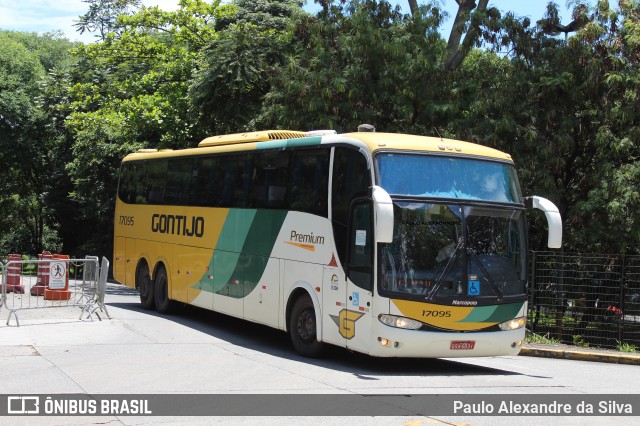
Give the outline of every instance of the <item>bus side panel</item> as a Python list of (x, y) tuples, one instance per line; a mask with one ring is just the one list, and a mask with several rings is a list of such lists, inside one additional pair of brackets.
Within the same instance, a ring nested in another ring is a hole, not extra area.
[(280, 293), (280, 259), (270, 258), (260, 280), (255, 287), (244, 299), (244, 310), (245, 318), (260, 323), (274, 327), (278, 327), (278, 320)]
[(123, 284), (131, 285), (130, 283), (126, 283), (125, 270), (126, 263), (125, 240), (127, 240), (123, 237), (116, 237), (114, 243), (114, 261), (113, 268), (114, 278), (118, 281)]
[(189, 265), (193, 263), (193, 269), (197, 272), (193, 275), (186, 275), (182, 276), (183, 282), (179, 285), (183, 286), (187, 293), (187, 303), (211, 310), (213, 309), (213, 269), (209, 263), (213, 252), (209, 249), (193, 249), (193, 254), (182, 254), (177, 260), (177, 265)]
[[(307, 291), (318, 308), (316, 311), (316, 319), (321, 318), (321, 305), (322, 299), (319, 293), (322, 286), (323, 272), (323, 266), (318, 264), (294, 261), (288, 260), (284, 260), (285, 265), (284, 288), (283, 293), (287, 297), (283, 300), (282, 313), (285, 316), (286, 304), (291, 293), (297, 288), (302, 288)], [(322, 324), (321, 320), (317, 320), (318, 335), (322, 336), (321, 328)]]
[[(201, 287), (201, 276), (206, 280), (206, 274), (211, 253), (211, 249), (204, 249), (193, 247), (181, 247), (179, 246), (171, 257), (173, 261), (173, 266), (174, 276), (171, 285), (171, 299), (187, 303), (191, 303), (199, 296)], [(199, 303), (192, 303), (212, 310), (212, 302), (207, 305), (205, 301), (205, 304)]]
[(136, 240), (131, 238), (124, 238), (125, 242), (125, 284), (130, 287), (135, 287), (135, 275), (137, 264), (139, 258), (139, 254), (136, 248)]
[[(215, 250), (213, 257), (214, 271), (213, 280), (214, 284), (213, 309), (216, 311), (242, 318), (244, 313), (243, 308), (244, 302), (242, 296), (243, 292), (244, 281), (237, 267), (240, 262), (241, 253), (231, 252), (223, 250)], [(242, 261), (247, 261), (245, 256)]]

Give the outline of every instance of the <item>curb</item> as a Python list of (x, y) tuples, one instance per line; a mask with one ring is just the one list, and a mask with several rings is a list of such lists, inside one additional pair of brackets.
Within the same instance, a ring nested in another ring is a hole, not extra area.
[(640, 355), (625, 355), (605, 353), (600, 353), (579, 351), (551, 349), (531, 348), (523, 347), (518, 355), (561, 359), (565, 359), (585, 361), (611, 363), (635, 365), (640, 365)]

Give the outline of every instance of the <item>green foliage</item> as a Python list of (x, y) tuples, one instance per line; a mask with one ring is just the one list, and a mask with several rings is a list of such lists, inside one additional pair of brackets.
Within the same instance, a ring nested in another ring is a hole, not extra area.
[(578, 347), (582, 347), (587, 348), (590, 346), (589, 343), (585, 342), (583, 336), (579, 335), (574, 335), (573, 338), (573, 344)]
[(623, 352), (630, 353), (634, 353), (637, 351), (637, 347), (633, 344), (625, 343), (618, 342), (618, 346), (617, 347), (618, 351)]
[(54, 35), (38, 35), (2, 31), (0, 35), (0, 166), (3, 170), (0, 180), (0, 205), (5, 213), (0, 220), (1, 247), (4, 252), (40, 252), (46, 244), (58, 246), (60, 239), (58, 232), (60, 225), (56, 217), (55, 210), (63, 200), (50, 198), (57, 189), (56, 185), (64, 178), (64, 157), (60, 143), (60, 127), (56, 125), (54, 116), (45, 107), (44, 94), (48, 89), (48, 73), (54, 74), (69, 67), (72, 61), (68, 51), (72, 44)]
[(434, 72), (444, 51), (444, 43), (437, 32), (441, 17), (430, 10), (421, 9), (423, 13), (413, 17), (405, 15), (385, 1), (351, 1), (347, 2), (322, 2), (323, 10), (316, 16), (298, 15), (293, 30), (294, 50), (278, 73), (274, 75), (272, 90), (265, 97), (264, 109), (257, 123), (269, 127), (278, 126), (299, 129), (330, 128), (349, 131), (366, 122), (388, 131), (411, 130), (430, 128), (431, 117), (435, 112), (434, 99), (441, 88), (438, 74)]
[(260, 2), (238, 1), (234, 2), (235, 12), (219, 18), (217, 22), (218, 34), (203, 51), (190, 91), (193, 106), (199, 111), (203, 126), (211, 133), (233, 133), (255, 127), (255, 117), (259, 114), (263, 104), (263, 99), (272, 87), (269, 77), (277, 74), (285, 61), (285, 54), (291, 51), (292, 40), (288, 27), (289, 19), (302, 13), (300, 2), (293, 0), (269, 0)]
[(85, 243), (81, 250), (106, 255), (110, 253), (114, 203), (119, 165), (124, 156), (141, 148), (186, 148), (203, 135), (198, 131), (197, 114), (193, 113), (188, 96), (188, 89), (199, 51), (216, 36), (209, 22), (226, 13), (229, 8), (217, 2), (210, 4), (200, 0), (182, 0), (178, 11), (166, 12), (154, 7), (118, 16), (101, 42), (79, 47), (75, 52), (80, 62), (74, 71), (73, 82), (68, 92), (70, 109), (64, 124), (74, 140), (71, 159), (66, 168), (73, 182), (72, 197), (80, 206), (81, 220), (93, 224), (83, 238)]
[[(535, 24), (508, 11), (470, 9), (461, 23), (465, 39), (448, 46), (438, 31), (445, 16), (436, 2), (412, 5), (410, 17), (386, 1), (362, 0), (320, 0), (318, 15), (305, 14), (298, 0), (222, 1), (181, 0), (179, 10), (169, 12), (142, 6), (140, 0), (85, 0), (89, 10), (79, 20), (78, 30), (97, 33), (98, 42), (87, 45), (74, 44), (55, 34), (41, 35), (0, 31), (0, 208), (9, 213), (0, 217), (1, 249), (37, 252), (45, 245), (109, 255), (118, 166), (123, 156), (140, 148), (182, 148), (192, 146), (209, 134), (268, 128), (355, 130), (358, 124), (369, 123), (381, 131), (444, 135), (477, 142), (512, 153), (525, 194), (548, 197), (559, 206), (565, 225), (566, 250), (638, 253), (640, 249), (640, 218), (636, 210), (640, 180), (640, 8), (637, 1), (620, 2), (616, 7), (603, 0), (590, 8), (577, 1), (571, 23), (560, 22), (557, 6), (550, 2), (545, 17)], [(532, 213), (531, 244), (536, 250), (544, 246), (544, 217)], [(14, 223), (26, 217), (24, 225)]]
[(558, 339), (550, 337), (548, 333), (545, 335), (541, 335), (528, 331), (527, 332), (525, 338), (525, 342), (531, 343), (550, 344), (557, 344), (561, 342)]

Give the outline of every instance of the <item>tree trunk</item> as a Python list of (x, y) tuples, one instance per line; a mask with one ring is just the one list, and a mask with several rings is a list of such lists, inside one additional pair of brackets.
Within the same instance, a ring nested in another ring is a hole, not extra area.
[[(480, 33), (479, 28), (480, 23), (474, 23), (470, 22), (472, 12), (482, 12), (486, 11), (488, 0), (480, 0), (478, 4), (473, 0), (456, 0), (459, 6), (448, 41), (447, 48), (447, 58), (445, 62), (445, 68), (449, 70), (457, 69), (471, 49), (476, 41)], [(465, 32), (465, 27), (467, 23), (469, 25)], [(461, 39), (464, 34), (464, 40)]]
[(416, 15), (418, 11), (418, 5), (417, 0), (408, 0), (409, 6), (412, 16), (416, 16)]

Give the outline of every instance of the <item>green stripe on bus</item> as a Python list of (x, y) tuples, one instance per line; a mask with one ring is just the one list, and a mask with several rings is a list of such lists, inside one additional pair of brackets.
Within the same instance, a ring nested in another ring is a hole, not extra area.
[[(226, 287), (230, 282), (233, 272), (238, 261), (239, 256), (256, 214), (257, 210), (253, 209), (230, 209), (227, 215), (212, 257), (209, 262), (208, 272), (201, 277), (201, 290), (211, 292), (217, 292)], [(207, 278), (208, 274), (213, 274), (213, 280)]]
[(306, 137), (302, 138), (280, 140), (260, 142), (256, 142), (256, 150), (267, 149), (280, 149), (296, 147), (305, 146), (309, 146), (320, 145), (322, 138), (320, 137)]
[(277, 210), (260, 210), (255, 216), (240, 256), (233, 272), (233, 277), (238, 277), (242, 285), (235, 288), (236, 291), (230, 291), (228, 295), (231, 297), (244, 297), (254, 290), (264, 273), (272, 251), (285, 219), (287, 215), (287, 211)]
[(494, 322), (499, 323), (515, 318), (518, 313), (523, 306), (525, 302), (517, 302), (517, 303), (498, 305), (492, 316), (489, 317), (485, 322)]
[(462, 320), (459, 322), (476, 322), (480, 323), (485, 322), (487, 323), (492, 322), (492, 323), (501, 322), (514, 318), (515, 316), (522, 307), (525, 302), (517, 302), (517, 303), (489, 306), (484, 306), (476, 307)]
[(230, 297), (241, 298), (252, 292), (265, 271), (269, 258), (278, 235), (288, 212), (279, 210), (251, 210), (231, 209), (225, 223), (209, 266), (209, 271), (213, 271), (213, 280), (207, 279), (205, 273), (201, 279), (201, 290), (226, 295)]

